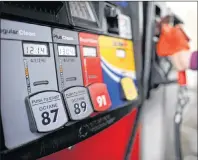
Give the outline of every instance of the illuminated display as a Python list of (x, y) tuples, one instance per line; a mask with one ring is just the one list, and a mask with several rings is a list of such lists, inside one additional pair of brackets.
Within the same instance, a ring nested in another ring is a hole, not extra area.
[(33, 55), (38, 56), (48, 56), (48, 52), (47, 45), (43, 44), (29, 43), (23, 43), (23, 45), (24, 55), (35, 56)]
[(96, 49), (97, 48), (91, 47), (83, 47), (83, 56), (86, 57), (96, 57), (97, 56)]
[(68, 46), (64, 45), (63, 47), (63, 45), (59, 45), (58, 48), (58, 52), (59, 56), (76, 56), (76, 50), (74, 46)]

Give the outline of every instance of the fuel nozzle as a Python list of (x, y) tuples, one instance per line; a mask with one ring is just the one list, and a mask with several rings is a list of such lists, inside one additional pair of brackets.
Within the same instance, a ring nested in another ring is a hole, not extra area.
[[(173, 26), (173, 24), (161, 24), (161, 32), (159, 38), (159, 40), (157, 44), (156, 49), (158, 55), (164, 57), (173, 55), (182, 51), (186, 51), (190, 49), (188, 42), (189, 42), (189, 39), (185, 32), (183, 30), (180, 25), (177, 25)], [(178, 74), (178, 83), (181, 87), (182, 86), (186, 85), (186, 76), (185, 71), (179, 71)]]

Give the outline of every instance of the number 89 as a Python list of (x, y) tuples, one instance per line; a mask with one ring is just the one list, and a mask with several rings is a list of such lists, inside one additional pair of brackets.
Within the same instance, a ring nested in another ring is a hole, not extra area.
[(83, 100), (80, 104), (79, 106), (79, 103), (75, 103), (74, 106), (75, 110), (73, 111), (77, 114), (80, 114), (81, 112), (80, 106), (83, 110), (84, 113), (86, 110), (86, 104)]

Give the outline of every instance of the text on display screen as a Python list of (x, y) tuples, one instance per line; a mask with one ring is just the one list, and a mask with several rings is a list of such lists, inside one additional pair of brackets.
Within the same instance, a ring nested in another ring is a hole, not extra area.
[(76, 48), (73, 46), (59, 45), (58, 48), (58, 52), (59, 56), (76, 56)]
[(48, 50), (47, 44), (43, 44), (31, 43), (23, 43), (23, 47), (24, 55), (27, 56), (47, 56), (49, 55)]
[(97, 56), (96, 49), (97, 48), (91, 47), (83, 47), (83, 56), (86, 57), (96, 57)]

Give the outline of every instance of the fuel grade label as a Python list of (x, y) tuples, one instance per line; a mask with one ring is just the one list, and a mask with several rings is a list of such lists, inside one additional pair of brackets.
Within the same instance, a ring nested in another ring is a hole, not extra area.
[(106, 84), (102, 83), (95, 83), (88, 86), (88, 88), (90, 95), (93, 105), (95, 111), (105, 111), (109, 109), (112, 103), (111, 102), (111, 101), (108, 91)]
[(68, 111), (71, 119), (74, 120), (80, 120), (90, 116), (93, 112), (92, 104), (91, 103), (91, 99), (90, 101), (88, 90), (84, 87), (80, 86), (76, 86), (68, 89), (64, 91), (64, 98), (67, 105)]
[(33, 115), (36, 126), (38, 132), (48, 132), (57, 129), (62, 126), (68, 122), (68, 119), (63, 101), (60, 93), (55, 91), (44, 91), (46, 92), (41, 92), (32, 96), (30, 96), (29, 100), (29, 104), (31, 111)]

